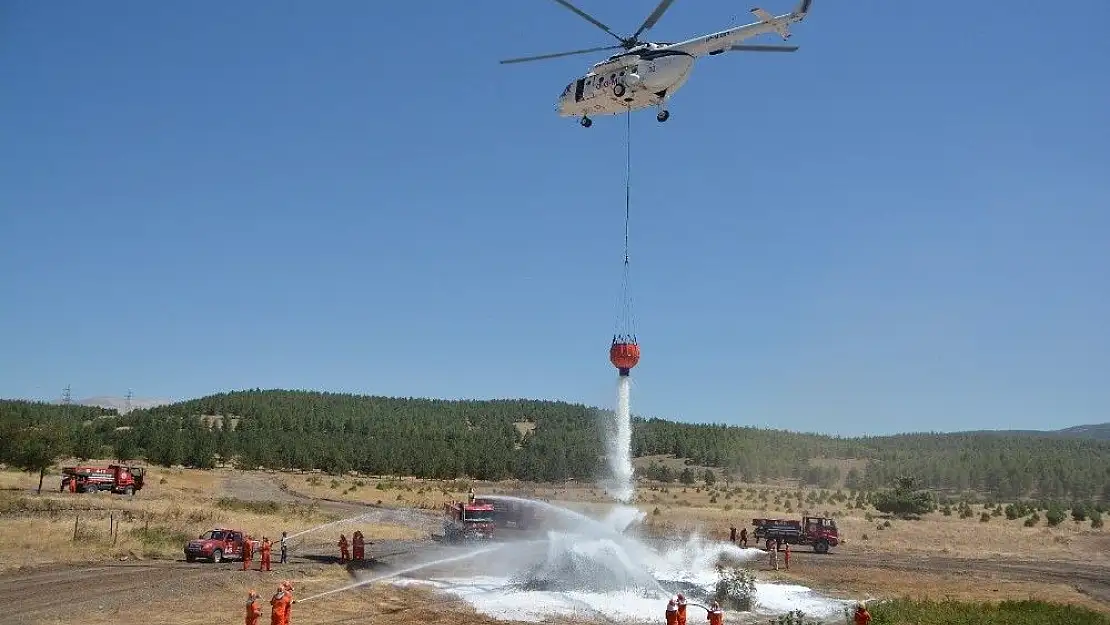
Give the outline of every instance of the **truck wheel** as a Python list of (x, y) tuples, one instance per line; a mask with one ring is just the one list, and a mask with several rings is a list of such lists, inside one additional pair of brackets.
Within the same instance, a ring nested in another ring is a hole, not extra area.
[(185, 557), (186, 561), (190, 563), (195, 562), (196, 558), (192, 555), (186, 555)]
[(829, 544), (824, 541), (820, 541), (815, 543), (813, 549), (815, 553), (824, 554), (828, 552), (829, 548)]
[(774, 546), (774, 541), (771, 539), (767, 539), (766, 544), (766, 550), (769, 551), (773, 550), (775, 545)]
[(222, 550), (217, 548), (213, 551), (212, 558), (213, 563), (220, 563), (223, 558), (223, 554)]
[(123, 494), (130, 497), (133, 496), (135, 491), (133, 486), (128, 486), (124, 488)]
[(90, 494), (96, 494), (98, 490), (98, 486), (94, 483), (86, 484), (84, 488), (84, 492)]

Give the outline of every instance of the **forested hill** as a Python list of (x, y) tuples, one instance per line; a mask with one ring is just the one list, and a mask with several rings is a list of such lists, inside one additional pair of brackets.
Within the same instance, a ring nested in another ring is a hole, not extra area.
[(1071, 436), (1097, 439), (1100, 440), (1110, 440), (1110, 423), (1102, 423), (1104, 424), (1075, 426), (1056, 431), (1061, 435)]
[(982, 435), (1017, 436), (1084, 438), (1098, 440), (1110, 440), (1110, 423), (1081, 425), (1057, 430), (984, 430), (961, 432), (961, 434)]
[[(580, 404), (526, 400), (443, 400), (383, 397), (301, 391), (253, 390), (227, 393), (120, 414), (113, 410), (0, 400), (0, 461), (11, 457), (28, 434), (54, 422), (66, 431), (66, 443), (77, 457), (114, 457), (145, 460), (153, 464), (210, 467), (222, 459), (246, 467), (323, 469), (334, 472), (354, 469), (373, 474), (401, 474), (440, 478), (468, 476), (479, 479), (517, 478), (531, 480), (592, 479), (602, 471), (604, 447), (601, 425), (611, 413)], [(994, 433), (917, 434), (877, 437), (845, 438), (732, 426), (677, 423), (660, 419), (635, 420), (632, 446), (636, 457), (665, 454), (728, 471), (746, 481), (793, 477), (815, 486), (829, 487), (843, 479), (847, 488), (869, 489), (888, 486), (897, 475), (912, 475), (931, 488), (955, 491), (973, 489), (1007, 498), (1110, 499), (1110, 442), (1075, 437), (1014, 435)], [(659, 466), (644, 468), (651, 478), (673, 478)]]

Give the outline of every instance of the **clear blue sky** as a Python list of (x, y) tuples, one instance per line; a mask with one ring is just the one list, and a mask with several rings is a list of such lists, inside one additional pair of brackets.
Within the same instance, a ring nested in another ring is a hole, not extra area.
[[(619, 290), (623, 210), (623, 118), (599, 118), (588, 131), (553, 110), (563, 86), (596, 59), (590, 55), (506, 67), (498, 59), (610, 44), (605, 34), (549, 0), (462, 2), (297, 1), (59, 3), (19, 0), (0, 8), (0, 397), (56, 399), (67, 383), (76, 397), (106, 394), (180, 399), (240, 388), (303, 388), (405, 396), (558, 398), (611, 407), (617, 376), (606, 358)], [(932, 3), (815, 0), (810, 18), (793, 28), (796, 55), (738, 53), (704, 59), (671, 104), (671, 121), (658, 125), (651, 109), (633, 115), (632, 289), (644, 359), (634, 372), (633, 410), (651, 416), (851, 434), (979, 428), (1049, 428), (1110, 420), (1110, 47), (1107, 1)], [(673, 41), (749, 21), (749, 3), (679, 0), (650, 35)], [(634, 30), (655, 5), (653, 0), (579, 0), (579, 5), (624, 34)], [(793, 0), (767, 0), (763, 7), (781, 14)]]

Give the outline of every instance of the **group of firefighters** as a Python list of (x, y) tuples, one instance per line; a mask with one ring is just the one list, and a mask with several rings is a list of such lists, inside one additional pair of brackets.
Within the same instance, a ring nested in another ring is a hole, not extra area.
[(739, 546), (746, 548), (748, 547), (748, 532), (746, 528), (741, 529), (738, 535), (736, 526), (732, 526), (730, 529), (730, 542)]
[[(791, 552), (789, 543), (779, 538), (772, 540), (768, 539), (768, 548), (769, 566), (775, 570), (779, 570), (779, 553), (783, 553), (782, 557), (785, 569), (789, 570), (790, 566)], [(738, 534), (736, 526), (730, 527), (730, 542), (744, 548), (748, 548), (748, 533), (746, 528), (742, 528)]]
[(345, 534), (341, 534), (338, 542), (338, 546), (340, 550), (340, 562), (345, 563), (352, 560), (349, 547), (353, 547), (353, 561), (363, 561), (365, 558), (365, 539), (361, 531), (356, 530), (353, 534), (350, 545)]
[[(353, 549), (353, 561), (363, 561), (365, 557), (365, 548), (366, 542), (362, 532), (355, 530), (350, 543), (345, 534), (341, 534), (338, 543), (340, 554), (340, 562), (345, 563), (352, 560), (351, 546)], [(259, 549), (260, 560), (259, 571), (270, 571), (272, 544), (268, 537), (263, 536)], [(249, 570), (253, 562), (254, 548), (251, 536), (245, 535), (243, 543), (242, 570)], [(288, 555), (288, 538), (286, 532), (282, 532), (280, 543), (280, 563), (286, 563)]]
[[(688, 603), (683, 593), (679, 593), (669, 599), (666, 610), (666, 621), (667, 625), (686, 625), (687, 615), (687, 607)], [(714, 601), (707, 610), (707, 619), (710, 625), (723, 625), (723, 611), (717, 601)]]
[[(296, 602), (293, 596), (294, 585), (290, 579), (281, 582), (276, 593), (270, 598), (271, 612), (271, 625), (290, 625), (291, 607)], [(257, 625), (263, 609), (259, 604), (259, 593), (253, 589), (249, 591), (245, 614), (245, 625)]]
[[(679, 593), (669, 599), (666, 609), (666, 625), (686, 625), (688, 603), (683, 593)], [(853, 625), (870, 625), (872, 618), (863, 601), (858, 601), (853, 612)], [(710, 625), (723, 625), (724, 614), (718, 601), (713, 601), (710, 608), (699, 606), (707, 610), (707, 620)]]
[[(263, 537), (259, 547), (260, 559), (259, 571), (271, 571), (271, 558), (272, 544), (268, 537), (264, 536)], [(249, 535), (245, 535), (243, 543), (242, 570), (248, 570), (252, 564), (254, 552), (254, 548), (252, 539)], [(279, 562), (283, 564), (287, 562), (287, 533), (283, 531), (280, 541), (280, 558)]]

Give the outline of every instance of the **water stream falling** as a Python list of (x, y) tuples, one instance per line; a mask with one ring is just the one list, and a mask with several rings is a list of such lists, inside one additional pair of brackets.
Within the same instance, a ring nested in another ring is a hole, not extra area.
[(609, 495), (622, 503), (629, 504), (634, 494), (633, 467), (631, 457), (631, 441), (632, 435), (630, 411), (630, 395), (631, 377), (622, 375), (618, 377), (617, 407), (607, 433), (607, 459), (610, 471), (609, 479), (605, 481), (604, 486)]

